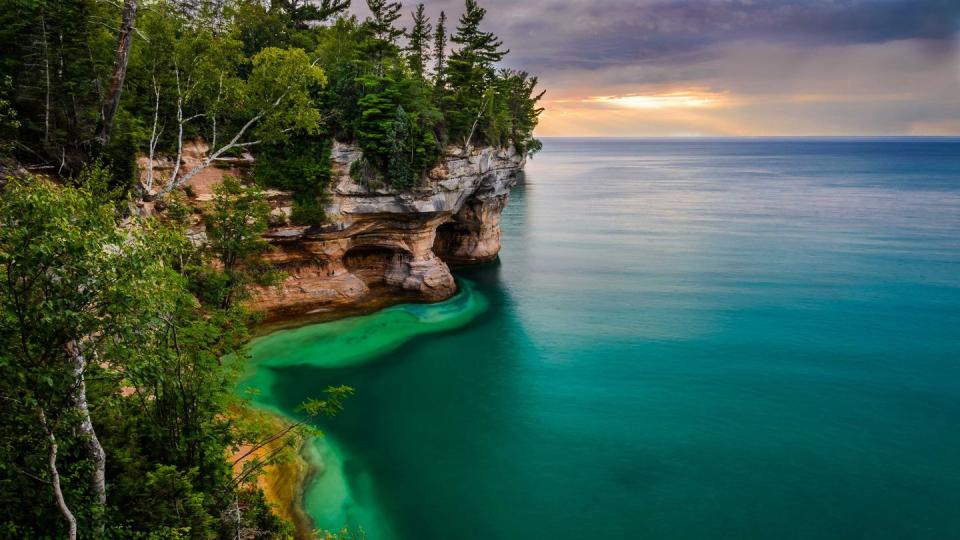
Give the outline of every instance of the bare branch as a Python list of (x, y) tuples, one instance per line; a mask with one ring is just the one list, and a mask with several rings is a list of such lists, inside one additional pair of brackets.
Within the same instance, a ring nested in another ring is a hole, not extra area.
[(155, 108), (151, 136), (149, 142), (149, 149), (146, 188), (147, 192), (151, 191), (153, 184), (155, 150), (159, 139), (159, 134), (157, 128), (159, 113), (160, 90), (155, 75), (152, 79), (155, 96)]

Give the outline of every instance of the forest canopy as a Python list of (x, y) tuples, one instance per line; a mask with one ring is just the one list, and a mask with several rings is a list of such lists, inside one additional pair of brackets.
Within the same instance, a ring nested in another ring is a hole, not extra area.
[[(9, 7), (0, 13), (0, 47), (7, 52), (0, 63), (0, 133), (6, 147), (18, 160), (71, 176), (96, 157), (110, 167), (116, 185), (130, 187), (138, 177), (135, 156), (174, 159), (174, 171), (154, 176), (152, 166), (142, 188), (147, 194), (163, 196), (218, 159), (250, 152), (257, 160), (255, 176), (262, 185), (292, 190), (302, 205), (318, 204), (330, 166), (327, 150), (333, 139), (360, 144), (365, 157), (361, 173), (400, 189), (416, 185), (448, 145), (515, 147), (524, 154), (540, 148), (532, 134), (540, 111), (536, 77), (497, 65), (508, 52), (501, 41), (484, 27), (485, 9), (469, 0), (455, 24), (442, 13), (432, 22), (421, 4), (412, 9), (409, 28), (398, 25), (404, 8), (399, 2), (367, 0), (370, 15), (362, 20), (347, 14), (350, 1), (262, 0), (126, 0), (121, 11), (115, 3), (95, 0), (5, 0)], [(178, 167), (185, 140), (202, 139), (209, 147), (208, 159), (190, 171)]]

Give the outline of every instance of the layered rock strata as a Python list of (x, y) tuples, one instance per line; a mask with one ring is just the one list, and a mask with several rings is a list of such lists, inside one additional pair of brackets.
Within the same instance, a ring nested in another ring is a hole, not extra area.
[[(359, 312), (401, 301), (438, 301), (449, 297), (457, 291), (447, 263), (466, 264), (493, 260), (500, 249), (500, 215), (526, 159), (511, 149), (477, 148), (469, 152), (452, 146), (419, 187), (401, 191), (353, 179), (350, 167), (363, 156), (354, 146), (335, 143), (332, 154), (333, 167), (326, 225), (310, 227), (283, 226), (270, 229), (267, 238), (275, 248), (267, 257), (288, 276), (280, 286), (258, 290), (253, 298), (254, 307), (265, 312), (269, 321), (306, 317), (338, 316), (353, 311)], [(291, 212), (285, 194), (274, 192), (274, 217), (281, 221)]]

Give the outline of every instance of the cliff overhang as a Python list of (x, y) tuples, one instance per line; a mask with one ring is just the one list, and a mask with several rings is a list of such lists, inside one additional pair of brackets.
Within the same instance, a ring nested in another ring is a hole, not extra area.
[[(264, 313), (266, 323), (299, 319), (323, 319), (363, 312), (399, 302), (432, 302), (450, 298), (457, 290), (448, 265), (486, 262), (496, 258), (500, 249), (500, 217), (526, 158), (511, 148), (471, 148), (449, 147), (436, 167), (429, 171), (421, 185), (412, 189), (398, 190), (358, 180), (351, 175), (352, 165), (363, 157), (357, 146), (334, 142), (329, 200), (325, 209), (328, 220), (323, 226), (300, 227), (286, 226), (272, 228), (265, 237), (275, 247), (266, 257), (287, 276), (279, 286), (256, 290), (251, 305)], [(283, 192), (271, 192), (275, 216), (281, 220), (290, 213), (289, 198)]]

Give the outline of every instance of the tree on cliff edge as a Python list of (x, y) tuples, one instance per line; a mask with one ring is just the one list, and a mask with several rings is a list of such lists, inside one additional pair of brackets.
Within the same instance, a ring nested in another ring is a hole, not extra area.
[(429, 60), (430, 54), (430, 45), (429, 41), (432, 30), (432, 26), (429, 21), (424, 12), (424, 4), (417, 4), (416, 10), (412, 15), (413, 25), (409, 33), (409, 41), (407, 49), (408, 57), (408, 61), (411, 69), (418, 78), (425, 78), (426, 65)]
[(465, 9), (458, 22), (456, 33), (451, 37), (451, 41), (459, 46), (450, 56), (445, 74), (450, 90), (445, 101), (445, 109), (449, 117), (449, 126), (451, 138), (455, 139), (462, 138), (464, 147), (469, 147), (472, 143), (479, 122), (484, 114), (491, 109), (493, 85), (495, 78), (494, 66), (510, 51), (501, 49), (503, 42), (492, 33), (481, 31), (480, 25), (486, 15), (486, 10), (478, 6), (475, 0), (466, 0)]

